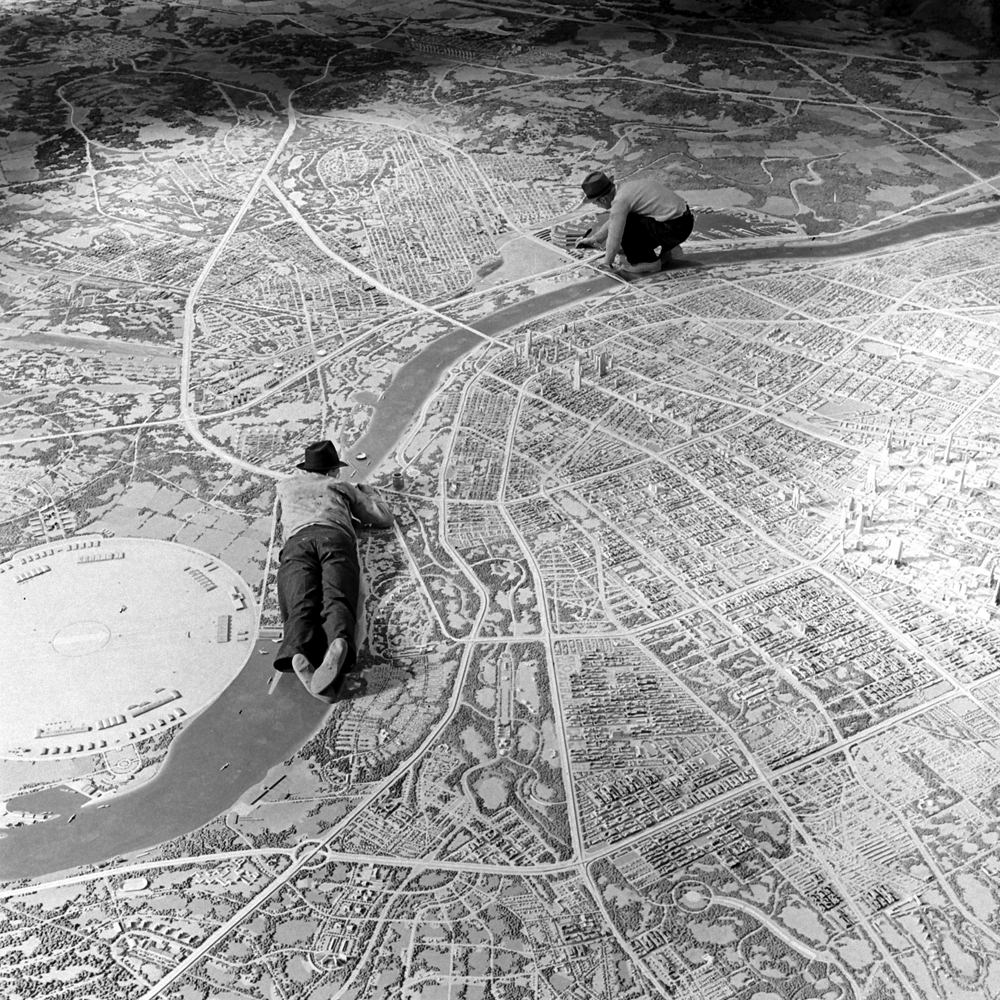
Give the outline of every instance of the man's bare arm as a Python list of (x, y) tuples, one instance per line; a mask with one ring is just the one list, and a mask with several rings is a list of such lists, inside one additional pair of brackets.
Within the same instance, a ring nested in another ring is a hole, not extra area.
[(607, 267), (612, 267), (621, 246), (621, 242), (624, 232), (627, 212), (618, 213), (613, 211), (607, 222), (607, 234), (603, 264)]

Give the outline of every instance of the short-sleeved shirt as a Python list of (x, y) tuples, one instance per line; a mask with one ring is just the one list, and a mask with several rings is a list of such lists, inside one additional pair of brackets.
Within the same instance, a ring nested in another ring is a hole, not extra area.
[(281, 518), (285, 539), (302, 528), (313, 525), (327, 526), (341, 529), (355, 536), (354, 521), (378, 527), (389, 527), (394, 519), (389, 508), (374, 497), (359, 490), (356, 485), (319, 474), (299, 470), (280, 482), (277, 487), (277, 494), (281, 509)]
[(653, 176), (648, 174), (633, 177), (618, 184), (610, 210), (612, 216), (633, 213), (649, 217), (661, 222), (680, 217), (688, 208), (686, 200)]

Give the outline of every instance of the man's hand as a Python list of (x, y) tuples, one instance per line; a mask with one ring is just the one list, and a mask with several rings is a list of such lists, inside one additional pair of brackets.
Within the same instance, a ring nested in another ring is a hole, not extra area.
[(616, 272), (617, 268), (612, 264), (610, 264), (604, 261), (601, 261), (595, 265), (599, 270), (606, 271), (612, 273)]
[(604, 245), (606, 234), (603, 225), (595, 230), (592, 228), (586, 231), (575, 243), (575, 247), (579, 249), (588, 249), (599, 248)]

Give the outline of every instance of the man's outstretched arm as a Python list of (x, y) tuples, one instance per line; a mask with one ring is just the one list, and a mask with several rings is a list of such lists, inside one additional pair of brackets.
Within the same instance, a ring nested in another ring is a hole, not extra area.
[(394, 515), (390, 507), (383, 501), (374, 495), (366, 484), (351, 484), (351, 514), (364, 525), (381, 528), (390, 528), (394, 522)]
[(608, 227), (607, 220), (595, 229), (589, 231), (577, 241), (576, 247), (581, 249), (590, 248), (595, 248), (603, 245), (607, 237)]
[(627, 208), (617, 209), (613, 207), (607, 222), (607, 233), (605, 243), (605, 254), (603, 262), (604, 267), (613, 267), (616, 257), (620, 250), (628, 212)]

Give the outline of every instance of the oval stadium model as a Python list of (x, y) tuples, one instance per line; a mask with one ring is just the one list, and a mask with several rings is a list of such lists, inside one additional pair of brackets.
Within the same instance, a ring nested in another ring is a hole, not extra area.
[(0, 705), (0, 756), (46, 760), (99, 752), (174, 725), (210, 704), (239, 672), (249, 656), (256, 623), (255, 601), (242, 577), (220, 561), (187, 546), (153, 539), (94, 537), (77, 537), (21, 551), (0, 567), (0, 616), (7, 628), (7, 647), (0, 668), (5, 693)]

